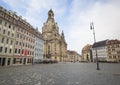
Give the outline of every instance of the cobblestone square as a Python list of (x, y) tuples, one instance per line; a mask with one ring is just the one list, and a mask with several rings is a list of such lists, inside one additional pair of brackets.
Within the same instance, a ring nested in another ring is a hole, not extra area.
[(42, 64), (34, 65), (18, 66), (14, 66), (0, 67), (0, 85), (120, 85), (120, 64), (112, 63), (100, 63), (100, 69), (98, 72), (96, 69), (96, 64), (94, 63), (60, 63), (56, 64)]

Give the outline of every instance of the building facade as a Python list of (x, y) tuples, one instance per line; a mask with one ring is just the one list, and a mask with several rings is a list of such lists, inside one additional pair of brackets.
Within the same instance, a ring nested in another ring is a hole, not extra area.
[[(33, 26), (32, 26), (24, 19), (22, 19), (22, 17), (17, 15), (15, 12), (9, 11), (8, 11), (2, 7), (0, 7), (0, 66), (15, 65), (31, 64), (33, 63), (34, 55), (34, 51), (36, 54), (36, 50), (33, 48), (36, 46), (40, 47), (39, 48), (37, 54), (38, 55), (42, 57), (43, 47), (43, 39), (41, 39), (42, 37), (40, 33), (41, 32), (36, 31)], [(39, 46), (34, 43), (38, 43), (39, 41)], [(38, 53), (39, 51), (39, 55)]]
[(108, 40), (102, 40), (104, 41), (100, 41), (93, 44), (92, 49), (93, 60), (95, 63), (96, 59), (96, 49), (97, 51), (98, 61), (105, 62), (107, 61), (107, 44)]
[(54, 60), (62, 62), (67, 60), (67, 43), (66, 43), (63, 31), (62, 32), (60, 36), (59, 32), (59, 28), (57, 24), (54, 19), (54, 14), (51, 8), (48, 13), (48, 18), (42, 29), (42, 35), (44, 39), (44, 59), (47, 59)]
[(76, 52), (77, 51), (68, 50), (67, 53), (67, 62), (77, 62), (81, 61), (81, 55)]
[(42, 59), (43, 61), (43, 51), (44, 41), (42, 35), (38, 30), (37, 28), (36, 30), (35, 42), (34, 49), (34, 63), (39, 63)]
[(1, 7), (0, 8), (0, 66), (4, 66), (11, 65), (13, 60), (14, 54), (14, 50), (15, 38), (17, 26), (17, 23), (15, 22), (17, 22), (15, 18), (15, 15), (13, 14), (9, 11), (8, 11), (5, 9)]
[(17, 25), (16, 36), (15, 41), (16, 39), (15, 46), (14, 57), (13, 64), (19, 65), (20, 64), (31, 64), (33, 61), (34, 54), (34, 50), (35, 36), (35, 29), (28, 23), (20, 17), (18, 17), (18, 21)]
[(116, 39), (117, 40), (109, 40), (107, 43), (107, 61), (110, 62), (120, 62), (120, 41)]
[(92, 50), (92, 45), (88, 44), (87, 45), (83, 47), (82, 52), (82, 59), (83, 61), (92, 62), (93, 60), (92, 56), (92, 52), (91, 48)]

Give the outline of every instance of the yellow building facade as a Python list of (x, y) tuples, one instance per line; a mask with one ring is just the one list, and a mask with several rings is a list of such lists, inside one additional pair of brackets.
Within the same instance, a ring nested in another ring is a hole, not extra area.
[(44, 59), (54, 60), (62, 62), (67, 60), (67, 43), (66, 43), (63, 31), (61, 32), (63, 33), (59, 34), (59, 28), (57, 24), (54, 19), (54, 14), (51, 8), (48, 13), (48, 18), (46, 22), (42, 28), (42, 35), (44, 39)]
[(107, 62), (120, 62), (120, 41), (116, 39), (117, 40), (109, 40), (107, 43)]
[(72, 50), (68, 50), (67, 53), (67, 58), (68, 58), (67, 62), (80, 62), (81, 60), (81, 55), (77, 53), (77, 52)]
[(10, 12), (11, 11), (8, 11), (2, 7), (0, 5), (0, 66), (5, 66), (12, 65), (12, 63), (14, 55), (14, 50), (15, 38), (17, 26), (16, 22), (17, 22), (15, 18), (15, 14)]
[(83, 61), (87, 61), (92, 62), (92, 52), (91, 51), (92, 45), (88, 44), (87, 45), (83, 47), (82, 52), (82, 59)]

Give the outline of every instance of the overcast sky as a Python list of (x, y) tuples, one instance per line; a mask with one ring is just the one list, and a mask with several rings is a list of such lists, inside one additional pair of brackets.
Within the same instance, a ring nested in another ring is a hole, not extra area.
[(93, 32), (94, 31), (90, 30), (90, 22), (94, 21), (94, 25), (96, 34), (96, 40), (99, 41), (107, 39), (119, 39), (120, 41), (120, 0), (0, 0), (0, 5), (6, 9), (8, 10), (12, 10), (13, 12), (17, 12), (17, 15), (21, 16), (29, 22), (32, 26), (37, 27), (38, 27), (40, 32), (42, 31), (42, 27), (44, 22), (46, 22), (48, 16), (47, 15), (48, 11), (52, 8), (54, 13), (55, 20), (58, 24), (60, 33), (61, 33), (63, 29), (64, 32), (66, 41), (68, 45), (68, 50), (74, 50), (81, 54), (81, 49), (87, 44), (93, 44), (94, 40), (93, 36)]

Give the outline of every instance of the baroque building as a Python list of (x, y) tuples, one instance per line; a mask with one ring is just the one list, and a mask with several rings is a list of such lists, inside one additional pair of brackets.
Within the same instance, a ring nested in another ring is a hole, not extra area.
[(67, 61), (67, 44), (65, 40), (65, 37), (63, 31), (62, 32), (60, 36), (59, 32), (59, 28), (57, 24), (54, 19), (54, 14), (51, 8), (48, 13), (48, 17), (46, 23), (44, 23), (44, 26), (42, 28), (42, 33), (44, 40), (44, 59), (48, 59), (52, 60), (61, 61), (59, 62)]
[(88, 44), (87, 45), (83, 47), (82, 52), (82, 57), (83, 61), (92, 62), (93, 61), (92, 56), (92, 52), (91, 47), (92, 49), (92, 45)]
[(68, 50), (67, 53), (67, 59), (68, 57), (67, 61), (70, 62), (80, 62), (81, 60), (81, 55), (77, 53), (77, 52), (72, 50)]

